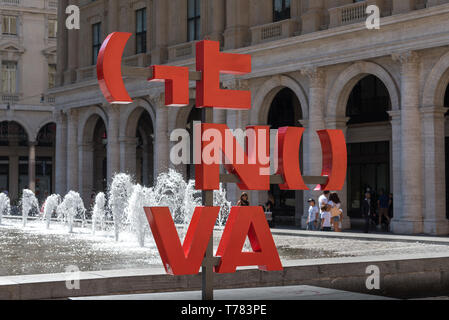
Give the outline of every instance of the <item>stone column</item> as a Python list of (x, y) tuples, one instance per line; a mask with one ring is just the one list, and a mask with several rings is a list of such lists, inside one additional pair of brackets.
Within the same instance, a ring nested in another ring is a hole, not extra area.
[[(64, 75), (64, 82), (66, 85), (76, 82), (76, 70), (78, 67), (78, 56), (79, 52), (78, 48), (79, 40), (79, 36), (80, 30), (73, 29), (67, 31), (68, 36), (67, 45), (68, 43), (67, 52), (67, 69)], [(78, 5), (78, 0), (72, 0), (69, 4)]]
[(37, 143), (35, 141), (31, 141), (28, 143), (29, 147), (28, 168), (28, 189), (34, 192), (36, 191), (36, 147)]
[(58, 0), (58, 17), (60, 17), (58, 20), (57, 45), (58, 50), (57, 59), (57, 71), (56, 82), (58, 86), (62, 86), (64, 83), (64, 72), (67, 66), (67, 55), (68, 35), (68, 31), (65, 25), (66, 17), (67, 17), (65, 11), (68, 5), (68, 0)]
[(151, 60), (152, 64), (160, 64), (164, 63), (167, 59), (167, 46), (168, 38), (167, 34), (168, 26), (168, 11), (169, 1), (163, 0), (153, 0), (153, 4), (151, 12), (153, 22), (151, 26), (148, 24), (148, 30), (152, 30), (152, 32), (148, 32), (149, 37), (153, 36), (155, 38), (149, 42), (148, 41), (148, 45), (152, 44), (151, 51)]
[(226, 8), (225, 1), (223, 0), (211, 0), (211, 12), (212, 16), (211, 23), (211, 31), (208, 36), (210, 40), (219, 41), (223, 45), (224, 40), (223, 36), (224, 28), (225, 30), (226, 18), (225, 12)]
[(169, 147), (170, 143), (168, 133), (168, 110), (169, 108), (165, 106), (164, 94), (162, 94), (154, 100), (154, 104), (156, 107), (156, 120), (155, 137), (154, 160), (154, 179), (156, 179), (159, 174), (168, 170), (169, 166)]
[(392, 133), (391, 157), (392, 163), (391, 167), (392, 169), (392, 181), (393, 205), (393, 215), (395, 216), (401, 212), (402, 197), (401, 176), (401, 113), (398, 109), (394, 111), (388, 111), (391, 117)]
[[(341, 201), (341, 207), (343, 211), (342, 229), (351, 229), (351, 224), (350, 219), (348, 215), (347, 197), (347, 180), (346, 180), (342, 190), (336, 191)], [(346, 117), (342, 117), (344, 118), (326, 119), (326, 129), (335, 129), (342, 130), (346, 139), (347, 136), (347, 123), (350, 119)]]
[(55, 112), (56, 130), (56, 154), (55, 158), (56, 178), (55, 192), (61, 195), (65, 195), (67, 191), (67, 132), (67, 118), (65, 114), (61, 112)]
[(107, 107), (108, 113), (107, 136), (108, 137), (107, 150), (107, 180), (109, 185), (112, 181), (114, 174), (119, 173), (120, 169), (120, 150), (119, 137), (120, 115), (120, 105), (110, 105)]
[(226, 29), (224, 33), (224, 49), (233, 49), (245, 46), (250, 42), (249, 21), (249, 0), (226, 0)]
[(444, 197), (446, 193), (445, 168), (445, 114), (447, 109), (443, 107), (426, 107), (421, 108), (423, 131), (424, 178), (424, 233), (435, 235), (447, 235), (449, 232), (449, 222), (446, 217), (446, 203)]
[(80, 142), (78, 146), (79, 160), (79, 188), (80, 194), (86, 206), (90, 204), (90, 196), (94, 189), (94, 146), (93, 142), (89, 142), (83, 143)]
[(124, 172), (135, 176), (137, 172), (136, 169), (136, 151), (138, 139), (130, 137), (120, 137), (119, 142), (120, 140), (120, 156), (121, 162), (120, 168), (121, 172)]
[(113, 32), (119, 31), (119, 24), (118, 26), (119, 18), (119, 2), (121, 1), (109, 0), (107, 8), (108, 8), (107, 22), (108, 34), (112, 33)]
[(67, 191), (79, 191), (78, 170), (78, 132), (78, 112), (76, 109), (72, 109), (67, 112), (68, 129), (67, 127), (67, 152), (66, 156), (67, 162)]
[(419, 110), (419, 94), (420, 90), (419, 81), (419, 55), (415, 52), (410, 51), (404, 53), (394, 54), (393, 58), (401, 63), (401, 161), (401, 185), (402, 191), (400, 212), (396, 212), (391, 226), (394, 233), (401, 233), (414, 234), (423, 232), (423, 189), (422, 184), (423, 180), (422, 169), (423, 164), (422, 155), (421, 116)]
[(12, 155), (10, 155), (9, 160), (9, 195), (11, 202), (13, 202), (18, 199), (19, 191), (19, 156), (16, 154)]
[[(325, 100), (325, 73), (323, 69), (313, 67), (302, 70), (302, 74), (307, 76), (309, 80), (309, 115), (308, 119), (299, 121), (305, 129), (304, 136), (304, 140), (303, 171), (305, 176), (320, 176), (322, 168), (322, 154), (321, 145), (317, 131), (325, 128), (324, 116)], [(310, 198), (317, 200), (321, 193), (320, 191), (310, 190), (304, 192), (304, 203)], [(301, 225), (305, 227), (308, 215), (308, 206), (304, 205), (304, 213), (301, 220)], [(316, 186), (308, 186), (313, 188)]]
[(308, 10), (301, 16), (302, 26), (302, 34), (310, 33), (312, 32), (319, 31), (321, 26), (324, 24), (324, 0), (308, 0)]

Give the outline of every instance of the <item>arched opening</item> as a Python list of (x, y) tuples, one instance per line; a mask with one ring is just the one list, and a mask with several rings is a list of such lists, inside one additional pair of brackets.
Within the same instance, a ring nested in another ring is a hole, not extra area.
[(391, 101), (389, 93), (383, 82), (374, 75), (367, 75), (358, 82), (351, 91), (346, 108), (346, 115), (349, 119), (347, 132), (348, 148), (347, 210), (350, 218), (361, 218), (360, 207), (366, 191), (371, 190), (373, 201), (377, 201), (381, 190), (384, 194), (389, 195), (391, 182), (390, 176), (391, 168), (391, 128), (388, 111), (391, 110)]
[(11, 200), (15, 202), (19, 199), (21, 191), (28, 186), (29, 182), (28, 173), (28, 164), (29, 148), (28, 144), (29, 138), (27, 133), (23, 126), (14, 121), (5, 121), (0, 123), (0, 192), (7, 192)]
[(137, 125), (135, 136), (137, 140), (136, 147), (136, 178), (137, 182), (146, 186), (153, 185), (154, 179), (154, 152), (153, 148), (154, 138), (154, 133), (152, 120), (150, 115), (145, 109), (141, 114), (139, 119)]
[[(268, 113), (267, 124), (270, 125), (271, 129), (278, 129), (281, 127), (289, 126), (293, 127), (302, 125), (298, 121), (302, 119), (302, 109), (298, 98), (292, 90), (288, 88), (282, 88), (275, 96), (272, 102)], [(295, 215), (301, 215), (303, 211), (303, 191), (297, 191), (281, 190), (278, 185), (271, 185), (271, 189), (270, 189), (275, 201), (274, 207), (272, 211), (275, 218), (276, 224), (295, 224)], [(301, 145), (299, 157), (302, 168), (302, 160), (303, 156), (302, 145)]]
[(202, 109), (198, 108), (194, 106), (191, 111), (187, 120), (186, 124), (186, 128), (189, 133), (190, 138), (191, 136), (190, 151), (190, 161), (188, 165), (186, 167), (186, 176), (187, 180), (195, 179), (195, 166), (193, 160), (194, 155), (193, 144), (193, 138), (194, 122), (200, 122), (202, 119)]
[(55, 154), (56, 123), (49, 123), (42, 128), (38, 133), (36, 143), (37, 141), (36, 157), (35, 164), (36, 162), (35, 193), (39, 201), (44, 201), (49, 195), (53, 193), (54, 187), (53, 183), (54, 179), (55, 168), (54, 164)]
[(445, 170), (446, 192), (446, 216), (449, 220), (449, 83), (446, 88), (444, 100), (444, 107), (448, 109), (448, 110), (445, 115)]
[(106, 125), (101, 117), (96, 116), (96, 121), (95, 126), (93, 132), (92, 140), (93, 160), (93, 181), (91, 193), (103, 192), (107, 190), (107, 137)]

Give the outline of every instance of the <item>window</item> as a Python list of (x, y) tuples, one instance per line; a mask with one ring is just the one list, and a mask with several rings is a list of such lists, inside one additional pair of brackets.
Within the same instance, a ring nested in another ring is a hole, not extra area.
[(49, 64), (48, 67), (48, 89), (53, 88), (55, 87), (56, 79), (56, 65), (54, 64)]
[(274, 0), (273, 3), (273, 21), (275, 22), (287, 19), (290, 19), (291, 15), (290, 14), (290, 0)]
[(3, 16), (2, 21), (2, 33), (6, 35), (17, 35), (17, 17), (15, 16)]
[(5, 93), (16, 93), (17, 70), (17, 63), (15, 62), (3, 62), (2, 65), (2, 92)]
[(187, 38), (188, 42), (198, 40), (200, 39), (201, 25), (201, 19), (200, 0), (188, 0), (188, 29), (187, 27), (188, 33)]
[(147, 15), (146, 12), (146, 8), (142, 8), (144, 9), (137, 10), (136, 13), (136, 52), (137, 54), (144, 53), (147, 51), (147, 43), (146, 39), (147, 35), (147, 28), (146, 19)]
[(48, 37), (51, 38), (56, 38), (57, 36), (57, 20), (49, 20), (48, 25)]
[(101, 23), (97, 23), (93, 25), (92, 26), (92, 53), (93, 55), (92, 64), (95, 65), (97, 64), (97, 59), (101, 46)]

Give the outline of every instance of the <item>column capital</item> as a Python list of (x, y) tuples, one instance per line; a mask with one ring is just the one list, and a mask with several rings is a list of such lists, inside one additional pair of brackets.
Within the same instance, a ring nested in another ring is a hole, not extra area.
[(420, 60), (420, 56), (419, 55), (416, 51), (413, 51), (409, 50), (411, 51), (406, 51), (396, 52), (392, 54), (392, 59), (395, 61), (399, 62), (404, 65), (407, 64), (418, 64)]
[(440, 116), (444, 117), (444, 116), (449, 110), (449, 109), (444, 107), (438, 106), (432, 106), (428, 107), (423, 107), (419, 109), (421, 113), (425, 116), (430, 115), (436, 116)]
[(223, 81), (223, 86), (225, 89), (234, 90), (249, 90), (249, 80), (245, 79), (244, 79), (232, 78), (234, 79), (230, 79)]
[(308, 66), (302, 69), (301, 70), (301, 74), (308, 77), (310, 81), (310, 86), (313, 87), (324, 86), (324, 82), (326, 74), (325, 70), (323, 68), (315, 66)]
[(162, 107), (166, 108), (165, 103), (165, 93), (163, 92), (156, 94), (149, 97), (150, 103), (154, 106), (158, 108), (158, 107)]
[(310, 121), (307, 119), (300, 119), (299, 121), (298, 119), (298, 124), (299, 122), (302, 126), (302, 127), (306, 128), (310, 127), (309, 126)]
[(391, 118), (392, 116), (392, 120), (397, 120), (395, 119), (399, 120), (401, 115), (401, 110), (390, 110), (392, 111), (387, 111), (387, 112), (390, 116)]
[(119, 114), (122, 107), (122, 105), (118, 104), (111, 104), (109, 105), (108, 105), (106, 109), (108, 112), (108, 114)]
[(68, 121), (70, 122), (78, 119), (78, 110), (74, 108), (73, 108), (71, 109), (70, 109), (65, 112), (67, 116)]
[(53, 112), (53, 116), (56, 123), (59, 124), (63, 123), (66, 119), (66, 116), (62, 110), (56, 110)]
[(346, 128), (347, 124), (347, 122), (351, 119), (348, 117), (340, 117), (336, 118), (325, 118), (326, 128), (331, 129), (339, 129)]
[(125, 137), (121, 136), (120, 138), (119, 136), (119, 142), (122, 143), (128, 144), (131, 145), (137, 145), (138, 141), (138, 138), (130, 137)]

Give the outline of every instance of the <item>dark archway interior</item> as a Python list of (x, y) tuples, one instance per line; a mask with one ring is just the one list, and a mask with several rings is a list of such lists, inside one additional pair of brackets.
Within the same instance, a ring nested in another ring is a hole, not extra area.
[[(377, 201), (379, 192), (382, 191), (387, 194), (390, 192), (390, 141), (374, 141), (372, 142), (354, 143), (348, 144), (348, 177), (347, 181), (348, 189), (348, 215), (351, 217), (361, 217), (360, 208), (365, 193), (368, 189), (372, 194), (372, 198)], [(387, 111), (391, 110), (391, 100), (387, 89), (380, 79), (373, 75), (368, 75), (359, 81), (353, 89), (348, 100), (347, 107), (347, 115), (350, 119), (348, 123), (349, 128), (354, 127), (356, 128), (363, 124), (387, 122), (389, 118)], [(368, 131), (370, 127), (366, 127)]]
[(93, 139), (94, 155), (94, 166), (93, 164), (94, 172), (94, 183), (93, 188), (95, 193), (107, 191), (107, 135), (106, 126), (103, 120), (99, 117), (95, 126)]
[[(26, 131), (19, 123), (12, 121), (4, 121), (0, 123), (0, 192), (7, 191), (12, 201), (16, 201), (19, 196), (18, 192), (28, 185), (28, 162), (27, 149), (29, 140)], [(16, 174), (11, 173), (11, 169), (18, 170), (18, 182), (13, 182), (13, 186), (10, 183), (11, 174), (15, 177)], [(17, 156), (17, 154), (21, 154), (22, 156)]]
[(153, 145), (154, 141), (154, 136), (153, 123), (150, 115), (145, 109), (139, 118), (136, 133), (137, 142), (136, 157), (136, 177), (137, 181), (145, 186), (149, 186), (153, 185), (154, 179), (154, 162), (153, 158), (154, 153), (154, 149)]
[(52, 179), (54, 166), (54, 150), (56, 139), (56, 123), (49, 123), (40, 130), (37, 136), (36, 173), (36, 194), (39, 199), (43, 200), (52, 193), (53, 187)]
[[(300, 102), (294, 92), (288, 88), (283, 88), (277, 93), (272, 102), (269, 111), (267, 124), (271, 126), (271, 129), (278, 129), (287, 126), (301, 126), (299, 120), (302, 119), (302, 114)], [(274, 208), (272, 212), (277, 225), (279, 222), (279, 216), (295, 216), (295, 210), (302, 212), (302, 205), (297, 203), (297, 197), (302, 200), (302, 191), (300, 192), (281, 190), (278, 185), (271, 185), (271, 192), (275, 200)], [(299, 157), (302, 166), (302, 145), (301, 145)]]
[[(449, 220), (449, 138), (446, 132), (445, 137), (445, 170), (446, 190), (446, 216)], [(446, 88), (444, 100), (444, 107), (445, 107), (449, 109), (449, 84)], [(446, 120), (447, 122), (447, 118), (449, 115), (449, 110), (445, 113)]]
[(391, 110), (391, 100), (387, 89), (380, 79), (373, 75), (368, 75), (358, 82), (353, 89), (349, 97), (347, 105), (347, 115), (350, 119), (348, 124), (353, 124), (374, 122), (389, 121), (389, 116), (387, 111)]

